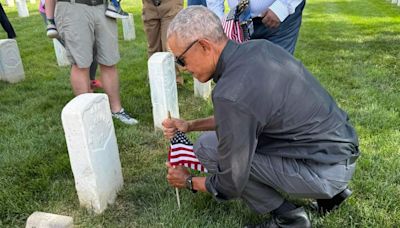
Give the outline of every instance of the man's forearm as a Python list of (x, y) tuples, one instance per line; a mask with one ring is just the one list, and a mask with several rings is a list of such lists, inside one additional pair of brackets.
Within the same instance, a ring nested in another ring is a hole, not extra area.
[(188, 127), (188, 131), (208, 131), (215, 130), (215, 123), (214, 116), (212, 116), (210, 117), (201, 119), (191, 120), (193, 121), (188, 121), (189, 126)]

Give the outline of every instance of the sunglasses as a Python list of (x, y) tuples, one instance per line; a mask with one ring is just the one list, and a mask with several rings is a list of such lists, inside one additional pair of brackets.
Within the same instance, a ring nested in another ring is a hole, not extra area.
[(185, 64), (184, 58), (183, 56), (189, 51), (192, 46), (194, 46), (194, 44), (195, 44), (200, 40), (196, 40), (192, 42), (185, 50), (182, 54), (177, 57), (175, 57), (175, 63), (182, 67), (185, 67), (186, 63)]

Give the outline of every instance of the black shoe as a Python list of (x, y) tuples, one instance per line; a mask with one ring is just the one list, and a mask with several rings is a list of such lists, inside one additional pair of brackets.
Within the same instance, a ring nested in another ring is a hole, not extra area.
[(343, 203), (352, 193), (353, 192), (349, 189), (347, 188), (341, 192), (333, 197), (332, 199), (317, 199), (315, 203), (314, 201), (312, 204), (312, 208), (316, 210), (321, 214), (323, 215), (327, 213), (331, 212), (339, 207), (341, 203)]
[(272, 215), (272, 219), (268, 220), (261, 224), (255, 225), (248, 225), (244, 227), (246, 228), (290, 228), (311, 228), (311, 223), (306, 212), (305, 211), (303, 207), (300, 207), (293, 210), (283, 214), (277, 215)]

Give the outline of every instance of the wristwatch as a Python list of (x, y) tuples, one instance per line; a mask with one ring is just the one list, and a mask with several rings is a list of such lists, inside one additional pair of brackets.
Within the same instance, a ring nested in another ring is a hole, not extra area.
[(191, 175), (189, 175), (186, 180), (186, 188), (193, 192), (194, 193), (198, 192), (196, 191), (198, 190), (193, 189), (193, 184), (192, 180), (193, 176)]

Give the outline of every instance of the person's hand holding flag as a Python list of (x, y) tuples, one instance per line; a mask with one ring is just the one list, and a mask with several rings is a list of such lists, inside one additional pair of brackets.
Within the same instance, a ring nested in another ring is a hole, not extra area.
[(166, 162), (166, 166), (168, 169), (167, 178), (168, 182), (172, 187), (181, 188), (186, 188), (186, 180), (190, 175), (190, 171), (189, 173), (188, 169), (183, 166), (179, 165), (180, 166), (173, 166), (169, 163), (171, 162)]
[(167, 139), (172, 139), (178, 131), (183, 132), (188, 132), (189, 130), (189, 122), (181, 119), (171, 118), (166, 118), (162, 123), (164, 135)]

